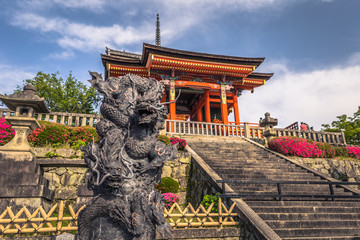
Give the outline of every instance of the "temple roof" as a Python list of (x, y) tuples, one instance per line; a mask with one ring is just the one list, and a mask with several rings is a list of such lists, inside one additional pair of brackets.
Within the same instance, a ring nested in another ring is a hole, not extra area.
[(199, 79), (210, 84), (215, 84), (223, 81), (223, 77), (226, 76), (226, 81), (232, 84), (238, 89), (251, 90), (262, 85), (274, 75), (270, 73), (253, 72), (266, 58), (256, 58), (229, 56), (188, 51), (169, 48), (144, 43), (142, 55), (138, 54), (115, 50), (107, 48), (106, 53), (101, 55), (102, 61), (105, 68), (105, 77), (114, 76), (121, 76), (129, 73), (136, 74), (143, 77), (152, 77), (158, 80), (170, 77), (173, 75), (180, 81), (198, 81)]
[(203, 53), (181, 50), (163, 47), (144, 43), (142, 55), (138, 54), (131, 53), (123, 51), (115, 50), (108, 48), (106, 50), (106, 55), (103, 54), (101, 55), (104, 66), (105, 66), (105, 62), (120, 63), (127, 63), (130, 65), (146, 66), (150, 53), (159, 55), (175, 57), (185, 59), (202, 61), (207, 62), (212, 62), (230, 64), (244, 65), (249, 66), (259, 66), (266, 58), (258, 58), (240, 57), (221, 55)]

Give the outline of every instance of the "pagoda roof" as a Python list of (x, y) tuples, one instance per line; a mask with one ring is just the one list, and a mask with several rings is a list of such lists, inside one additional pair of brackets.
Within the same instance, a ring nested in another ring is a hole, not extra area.
[(273, 75), (273, 73), (265, 73), (253, 72), (246, 77), (248, 79), (255, 79), (266, 80), (266, 81), (270, 79)]
[(144, 43), (142, 55), (123, 51), (115, 50), (108, 48), (106, 50), (106, 54), (101, 54), (102, 61), (105, 67), (106, 62), (119, 64), (120, 63), (132, 66), (146, 66), (149, 59), (149, 55), (153, 54), (170, 57), (200, 61), (204, 62), (208, 62), (241, 65), (258, 67), (266, 58), (261, 58), (239, 57), (222, 55), (203, 53), (181, 50), (163, 47)]

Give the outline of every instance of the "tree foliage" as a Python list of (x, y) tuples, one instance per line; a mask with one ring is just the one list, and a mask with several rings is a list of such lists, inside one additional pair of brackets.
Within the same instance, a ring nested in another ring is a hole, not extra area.
[(353, 117), (345, 115), (337, 116), (338, 121), (332, 121), (331, 126), (328, 124), (322, 124), (322, 125), (325, 129), (323, 130), (333, 132), (341, 130), (344, 131), (345, 136), (347, 143), (356, 145), (360, 145), (360, 107), (359, 105), (358, 110), (358, 111), (353, 114)]
[[(70, 71), (69, 75), (64, 80), (60, 75), (59, 77), (59, 72), (48, 74), (44, 73), (40, 71), (33, 79), (28, 79), (23, 81), (23, 85), (30, 83), (36, 87), (37, 95), (45, 98), (45, 102), (47, 106), (51, 111), (58, 112), (86, 113), (88, 114), (97, 112), (95, 110), (100, 102), (101, 98), (93, 87), (88, 87), (74, 77)], [(21, 91), (22, 87), (18, 86), (16, 91)]]

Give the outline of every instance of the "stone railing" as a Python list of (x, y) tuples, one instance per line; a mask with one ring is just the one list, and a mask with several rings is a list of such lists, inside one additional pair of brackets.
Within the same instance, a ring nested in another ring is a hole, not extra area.
[[(186, 135), (220, 136), (221, 137), (242, 137), (256, 139), (263, 139), (264, 128), (245, 122), (239, 125), (231, 124), (212, 123), (202, 122), (185, 121), (173, 120), (166, 120), (165, 128), (167, 133), (171, 134)], [(302, 138), (308, 139), (319, 142), (329, 143), (335, 145), (346, 145), (345, 137), (343, 132), (334, 132), (312, 131), (306, 131), (287, 129), (275, 128), (276, 136), (294, 136)]]
[[(168, 134), (191, 135), (217, 136), (230, 137), (242, 137), (256, 139), (263, 139), (264, 128), (250, 123), (244, 122), (243, 124), (237, 125), (233, 123), (227, 124), (190, 121), (166, 120), (165, 129)], [(100, 115), (56, 112), (49, 112), (51, 113), (36, 114), (35, 117), (39, 120), (49, 121), (76, 127), (81, 126), (94, 126), (100, 119)], [(346, 145), (345, 137), (343, 132), (304, 131), (300, 130), (290, 129), (275, 128), (276, 136), (294, 136), (312, 140), (314, 141), (328, 143), (335, 145)], [(4, 108), (0, 108), (0, 117), (5, 116), (13, 116), (15, 112)]]
[(170, 120), (166, 120), (165, 127), (166, 133), (172, 134), (185, 135), (198, 135), (209, 136), (232, 137), (260, 138), (263, 138), (262, 134), (263, 128), (256, 126), (250, 126), (250, 124), (245, 122), (243, 125), (228, 124), (214, 123), (200, 122), (188, 121)]
[[(35, 114), (35, 116), (38, 120), (42, 120), (57, 123), (64, 124), (70, 126), (76, 127), (83, 126), (94, 126), (100, 119), (100, 115), (90, 114), (71, 113), (57, 112), (51, 112), (49, 113), (41, 113)], [(7, 116), (13, 116), (15, 112), (8, 109), (2, 108), (0, 108), (0, 117)]]
[(312, 140), (317, 142), (321, 142), (328, 143), (335, 145), (346, 145), (346, 142), (345, 137), (343, 132), (333, 132), (313, 131), (308, 130), (306, 131), (299, 130), (285, 129), (275, 128), (276, 134), (277, 137), (282, 136), (293, 136)]

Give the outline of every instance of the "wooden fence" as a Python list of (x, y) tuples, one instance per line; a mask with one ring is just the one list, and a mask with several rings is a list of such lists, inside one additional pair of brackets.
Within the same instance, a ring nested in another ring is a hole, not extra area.
[[(56, 204), (47, 213), (42, 206), (38, 207), (32, 214), (25, 206), (15, 214), (9, 206), (0, 216), (0, 236), (9, 235), (20, 235), (27, 234), (38, 235), (44, 233), (48, 233), (56, 235), (66, 232), (78, 230), (77, 222), (80, 211), (84, 209), (85, 205), (75, 212), (75, 211), (72, 205), (66, 205), (64, 200)], [(212, 213), (211, 210), (214, 204), (212, 204), (206, 209), (201, 205), (195, 210), (191, 204), (189, 204), (184, 208), (175, 203), (168, 209), (164, 209), (164, 216), (173, 228), (214, 227), (235, 226), (240, 223), (236, 221), (237, 213), (233, 213), (235, 203), (228, 209), (219, 198), (217, 213)]]

